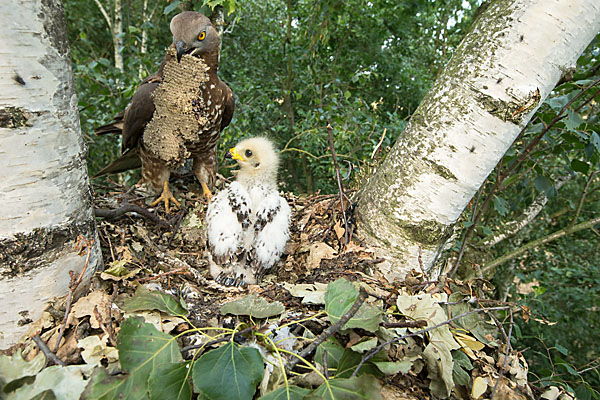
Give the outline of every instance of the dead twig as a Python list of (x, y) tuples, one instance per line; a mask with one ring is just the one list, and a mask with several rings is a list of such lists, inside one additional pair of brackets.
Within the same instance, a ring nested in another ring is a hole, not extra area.
[(39, 335), (34, 335), (32, 339), (45, 356), (47, 361), (50, 365), (55, 365), (66, 366), (66, 364), (61, 360), (50, 350), (46, 344)]
[(326, 329), (319, 335), (306, 347), (297, 355), (300, 357), (295, 357), (291, 359), (286, 367), (286, 372), (290, 372), (297, 365), (301, 358), (304, 358), (313, 351), (328, 338), (335, 334), (340, 329), (354, 316), (366, 299), (368, 295), (364, 288), (360, 288), (359, 295), (350, 309), (341, 317), (339, 321), (333, 324)]
[(329, 137), (330, 149), (332, 154), (338, 187), (343, 220), (345, 229), (344, 236), (344, 246), (348, 244), (349, 235), (347, 218), (346, 217), (346, 208), (344, 205), (344, 198), (345, 196), (342, 183), (339, 167), (337, 160), (333, 139), (332, 128), (329, 122), (326, 129)]
[(511, 341), (512, 330), (514, 324), (513, 319), (513, 315), (512, 310), (509, 309), (510, 315), (510, 326), (508, 336), (506, 333), (503, 326), (497, 318), (492, 314), (490, 314), (501, 331), (505, 339), (506, 343), (506, 350), (504, 356), (503, 365), (498, 378), (491, 393), (490, 400), (493, 400), (498, 386), (503, 377), (505, 372), (507, 368), (508, 357), (512, 348), (510, 341)]
[(142, 278), (138, 281), (141, 282), (150, 281), (158, 279), (165, 276), (176, 275), (186, 275), (191, 276), (192, 274), (189, 269), (188, 267), (182, 267), (172, 270), (156, 275), (150, 277)]
[(59, 331), (59, 335), (53, 353), (57, 352), (64, 333), (70, 312), (73, 297), (75, 291), (81, 282), (88, 266), (94, 239), (88, 240), (81, 236), (78, 235), (75, 249), (77, 250), (79, 255), (83, 255), (84, 249), (87, 249), (85, 264), (82, 270), (78, 276), (72, 271), (69, 271), (70, 277), (69, 289), (63, 322)]
[(414, 321), (406, 321), (390, 323), (382, 323), (383, 327), (388, 328), (423, 328), (427, 326), (427, 321), (425, 320), (418, 320)]
[(146, 209), (140, 206), (133, 204), (126, 203), (118, 208), (112, 210), (106, 209), (94, 208), (94, 213), (96, 217), (104, 218), (109, 219), (115, 219), (120, 217), (128, 213), (136, 213), (158, 225), (162, 227), (168, 228), (172, 228), (171, 224), (157, 216), (152, 213)]

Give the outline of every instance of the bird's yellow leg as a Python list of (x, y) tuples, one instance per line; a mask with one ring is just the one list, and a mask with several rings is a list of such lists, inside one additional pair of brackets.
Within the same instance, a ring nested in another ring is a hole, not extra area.
[(200, 183), (203, 191), (202, 195), (207, 201), (211, 199), (213, 195), (205, 182), (201, 181)]
[(165, 205), (165, 209), (168, 214), (170, 211), (169, 206), (169, 202), (173, 201), (172, 202), (175, 206), (180, 207), (180, 204), (176, 199), (170, 190), (168, 186), (168, 181), (165, 181), (163, 185), (163, 190), (159, 198), (154, 201), (151, 205), (152, 206), (156, 206), (159, 202), (163, 201)]

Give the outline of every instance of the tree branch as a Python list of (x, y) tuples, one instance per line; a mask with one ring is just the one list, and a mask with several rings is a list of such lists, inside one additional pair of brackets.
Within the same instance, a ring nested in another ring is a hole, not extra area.
[(600, 223), (600, 217), (572, 226), (563, 229), (541, 238), (533, 241), (493, 261), (482, 268), (482, 272), (486, 272), (497, 266), (518, 256), (529, 250), (539, 246), (576, 232), (593, 227), (596, 224)]
[(112, 21), (106, 11), (102, 4), (101, 4), (99, 0), (94, 0), (95, 3), (98, 7), (108, 25), (111, 32), (111, 35), (114, 35), (113, 29), (113, 25)]
[[(504, 240), (515, 235), (522, 229), (534, 220), (542, 210), (548, 201), (548, 197), (544, 191), (537, 196), (529, 207), (516, 219), (508, 222), (501, 226), (498, 233), (483, 242), (484, 247), (492, 247)], [(555, 182), (555, 189), (558, 190), (573, 177), (570, 175), (565, 175), (557, 178)]]

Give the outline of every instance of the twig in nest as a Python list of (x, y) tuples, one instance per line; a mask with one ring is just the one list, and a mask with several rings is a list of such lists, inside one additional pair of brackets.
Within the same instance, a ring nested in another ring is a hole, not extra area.
[(417, 320), (415, 321), (407, 321), (391, 323), (385, 323), (382, 325), (386, 328), (423, 328), (428, 325), (426, 320)]
[(313, 351), (328, 338), (334, 334), (352, 318), (366, 299), (368, 295), (365, 289), (361, 287), (360, 290), (359, 295), (352, 306), (347, 313), (342, 316), (338, 322), (330, 326), (319, 335), (305, 348), (297, 355), (300, 357), (295, 357), (291, 359), (286, 367), (286, 370), (289, 374), (301, 359), (304, 358)]
[(506, 333), (500, 321), (492, 314), (490, 314), (494, 320), (496, 324), (501, 331), (505, 339), (506, 343), (506, 351), (504, 357), (503, 365), (498, 378), (491, 393), (490, 399), (493, 400), (498, 386), (507, 368), (508, 357), (512, 348), (511, 343), (510, 344), (512, 332), (514, 322), (513, 321), (513, 315), (512, 310), (509, 309), (510, 315), (510, 326), (508, 336)]
[(45, 356), (49, 363), (52, 364), (56, 365), (65, 366), (66, 364), (61, 360), (48, 348), (46, 344), (41, 338), (39, 335), (34, 335), (32, 339)]
[(55, 354), (58, 350), (59, 346), (65, 331), (73, 297), (75, 291), (81, 282), (88, 266), (92, 247), (94, 240), (92, 239), (89, 241), (80, 235), (77, 239), (76, 245), (76, 249), (79, 255), (83, 255), (84, 249), (87, 249), (86, 260), (83, 268), (78, 277), (77, 277), (73, 271), (69, 271), (70, 277), (69, 289), (63, 322), (59, 331), (59, 335), (54, 350)]
[(183, 267), (172, 270), (156, 275), (150, 277), (142, 278), (138, 281), (141, 282), (155, 280), (165, 276), (176, 275), (192, 275), (188, 267)]
[(175, 238), (176, 234), (177, 233), (184, 218), (188, 211), (186, 207), (182, 205), (182, 209), (181, 211), (177, 217), (175, 225), (171, 234), (171, 236), (168, 241), (167, 246), (170, 247), (174, 238)]
[(327, 131), (329, 139), (330, 145), (330, 149), (332, 154), (338, 187), (343, 220), (345, 229), (344, 236), (344, 246), (348, 244), (349, 237), (348, 236), (349, 232), (347, 219), (346, 216), (346, 208), (344, 205), (344, 200), (345, 194), (344, 194), (342, 182), (334, 145), (331, 125), (328, 123), (327, 127)]
[(507, 305), (503, 307), (495, 307), (475, 309), (461, 314), (435, 325), (425, 329), (398, 337), (392, 339), (381, 344), (374, 349), (366, 353), (362, 358), (360, 362), (357, 366), (351, 377), (355, 377), (364, 363), (378, 353), (385, 347), (389, 345), (397, 342), (408, 337), (417, 336), (435, 329), (471, 314), (479, 312), (483, 312), (503, 310), (510, 309)]
[(108, 219), (114, 219), (122, 216), (127, 213), (133, 212), (138, 214), (160, 226), (167, 228), (173, 227), (167, 222), (152, 213), (146, 209), (140, 206), (133, 204), (126, 203), (118, 208), (112, 210), (106, 209), (94, 208), (94, 212), (95, 216)]

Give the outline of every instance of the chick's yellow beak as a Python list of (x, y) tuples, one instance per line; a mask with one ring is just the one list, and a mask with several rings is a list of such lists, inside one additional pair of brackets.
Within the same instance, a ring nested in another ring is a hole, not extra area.
[(245, 161), (245, 159), (236, 151), (235, 147), (229, 150), (228, 155), (231, 158), (235, 160)]

